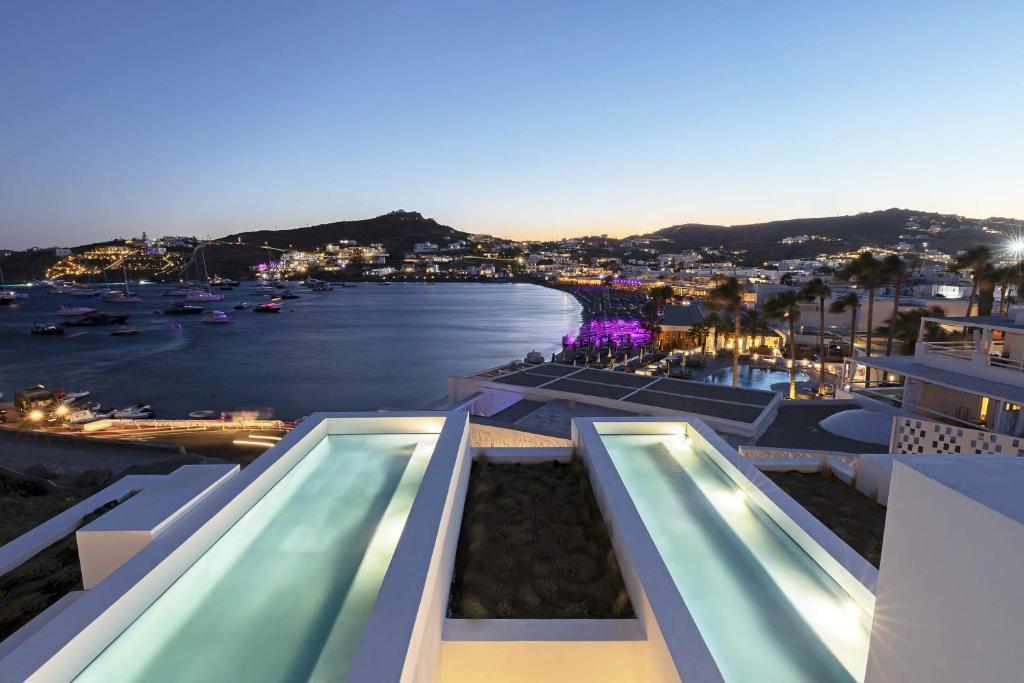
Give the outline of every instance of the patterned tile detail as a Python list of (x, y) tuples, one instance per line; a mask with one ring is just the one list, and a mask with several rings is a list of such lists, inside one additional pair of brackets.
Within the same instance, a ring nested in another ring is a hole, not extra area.
[(937, 422), (914, 418), (905, 417), (894, 419), (895, 425), (890, 452), (905, 454), (960, 454), (983, 455), (1024, 455), (1024, 438), (995, 434), (986, 431), (955, 427)]

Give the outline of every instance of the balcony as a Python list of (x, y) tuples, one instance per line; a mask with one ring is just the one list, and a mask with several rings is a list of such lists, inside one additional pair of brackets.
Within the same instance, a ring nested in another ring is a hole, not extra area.
[(974, 363), (988, 367), (1008, 369), (1018, 372), (1024, 372), (1024, 358), (1012, 358), (1005, 355), (1003, 342), (993, 340), (987, 353), (982, 342), (968, 341), (946, 341), (944, 342), (919, 342), (915, 354), (920, 358), (945, 358)]

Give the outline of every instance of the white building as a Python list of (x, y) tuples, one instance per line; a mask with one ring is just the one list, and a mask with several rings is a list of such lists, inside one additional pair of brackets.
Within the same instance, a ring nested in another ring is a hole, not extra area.
[(1003, 435), (1024, 437), (1024, 314), (1013, 317), (992, 316), (923, 318), (920, 340), (926, 339), (929, 328), (941, 330), (954, 339), (939, 341), (918, 341), (913, 356), (871, 357), (858, 356), (848, 359), (844, 373), (844, 383), (848, 389), (879, 407), (905, 415), (918, 416), (943, 423)]

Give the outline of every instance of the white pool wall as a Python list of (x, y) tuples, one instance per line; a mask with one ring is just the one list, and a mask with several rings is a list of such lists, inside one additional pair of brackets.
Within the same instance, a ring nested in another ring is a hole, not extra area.
[[(430, 570), (414, 565), (424, 557), (423, 534), (433, 528), (428, 540), (434, 542), (440, 519), (431, 513), (450, 510), (452, 503), (448, 483), (457, 481), (450, 468), (467, 459), (468, 417), (466, 413), (411, 412), (405, 413), (316, 413), (200, 503), (194, 509), (55, 619), (36, 632), (4, 660), (0, 681), (71, 681), (146, 609), (300, 460), (329, 434), (387, 433), (439, 433), (438, 443), (390, 566), (401, 565), (408, 571), (421, 570), (425, 577)], [(373, 649), (385, 661), (404, 667), (407, 652), (413, 652), (421, 603), (415, 599), (410, 607), (408, 597), (392, 598), (384, 595), (384, 589), (420, 593), (424, 586), (403, 586), (388, 570), (377, 600), (385, 603), (381, 610), (395, 612), (380, 616), (376, 605), (360, 645)], [(389, 621), (387, 642), (381, 643), (380, 620)], [(411, 634), (409, 641), (393, 638), (396, 627)], [(363, 660), (358, 651), (352, 665)], [(428, 559), (433, 566), (433, 548)], [(420, 543), (406, 540), (419, 537)]]

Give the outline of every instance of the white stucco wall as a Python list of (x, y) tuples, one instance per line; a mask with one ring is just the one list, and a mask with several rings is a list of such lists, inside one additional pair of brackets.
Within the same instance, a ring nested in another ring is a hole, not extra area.
[[(947, 464), (898, 461), (894, 466), (867, 672), (865, 683), (1003, 683), (1023, 680), (1024, 654), (1021, 632), (1024, 598), (1021, 581), (1024, 576), (1024, 523), (1005, 512), (1019, 503), (1008, 500), (1024, 488), (1024, 472), (1018, 459), (972, 457), (968, 459), (946, 458)], [(979, 500), (998, 495), (1008, 507), (999, 512)], [(943, 482), (935, 476), (944, 470)]]

